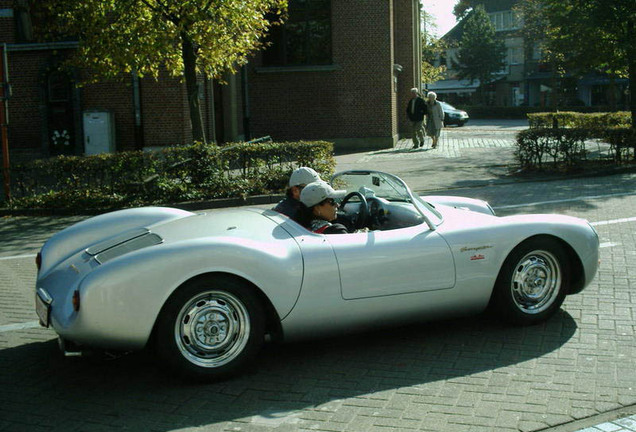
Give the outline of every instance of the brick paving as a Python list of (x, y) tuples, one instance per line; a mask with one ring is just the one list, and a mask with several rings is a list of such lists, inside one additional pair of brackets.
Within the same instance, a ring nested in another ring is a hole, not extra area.
[(602, 177), (519, 182), (508, 172), (513, 143), (513, 133), (493, 132), (493, 139), (470, 138), (470, 132), (448, 129), (438, 150), (407, 150), (407, 140), (393, 150), (337, 156), (339, 169), (382, 167), (401, 176), (418, 191), (447, 193), (488, 199), (500, 215), (528, 212), (554, 212), (584, 217), (596, 224), (602, 244), (600, 270), (593, 283), (580, 294), (568, 297), (561, 311), (550, 321), (533, 327), (509, 327), (485, 315), (383, 330), (365, 334), (285, 345), (266, 345), (257, 365), (241, 377), (221, 383), (194, 385), (176, 381), (145, 352), (118, 357), (61, 358), (51, 330), (18, 326), (36, 321), (32, 306), (34, 271), (32, 254), (47, 235), (78, 218), (4, 218), (0, 220), (0, 383), (0, 431), (316, 431), (526, 431), (636, 431), (636, 297), (633, 293), (636, 273), (636, 212), (635, 173), (625, 173)]

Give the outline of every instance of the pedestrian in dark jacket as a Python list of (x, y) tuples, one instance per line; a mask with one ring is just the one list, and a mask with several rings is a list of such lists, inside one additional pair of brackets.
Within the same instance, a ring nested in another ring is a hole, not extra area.
[(406, 113), (412, 125), (412, 130), (413, 148), (423, 147), (424, 143), (424, 137), (423, 128), (424, 118), (427, 112), (426, 103), (422, 98), (418, 89), (412, 87), (411, 92), (412, 96), (407, 106)]

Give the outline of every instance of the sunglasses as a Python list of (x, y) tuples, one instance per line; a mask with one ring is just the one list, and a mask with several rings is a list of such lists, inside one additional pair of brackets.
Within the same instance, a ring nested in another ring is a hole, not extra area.
[(333, 206), (336, 206), (337, 205), (336, 201), (332, 198), (329, 198), (327, 199), (322, 202), (327, 203), (328, 203)]

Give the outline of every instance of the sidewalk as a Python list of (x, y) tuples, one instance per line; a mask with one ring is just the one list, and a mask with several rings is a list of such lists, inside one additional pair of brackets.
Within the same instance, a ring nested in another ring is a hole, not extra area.
[(403, 179), (415, 192), (424, 193), (432, 191), (481, 186), (500, 183), (508, 183), (524, 180), (520, 177), (513, 177), (510, 171), (515, 165), (514, 153), (515, 147), (514, 133), (499, 132), (477, 137), (470, 133), (459, 131), (455, 129), (443, 129), (437, 149), (431, 149), (431, 140), (427, 138), (424, 147), (413, 149), (411, 139), (401, 139), (393, 149), (337, 155), (337, 171), (352, 169), (373, 169), (391, 173)]

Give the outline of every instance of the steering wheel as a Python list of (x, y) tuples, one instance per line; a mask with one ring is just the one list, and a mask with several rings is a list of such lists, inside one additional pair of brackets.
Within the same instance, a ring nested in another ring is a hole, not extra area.
[(355, 230), (360, 229), (366, 226), (366, 222), (368, 218), (369, 214), (369, 210), (367, 202), (365, 196), (359, 192), (353, 191), (346, 195), (340, 204), (340, 207), (344, 209), (345, 206), (350, 200), (354, 196), (358, 198), (360, 202), (359, 210), (356, 217), (352, 220)]

